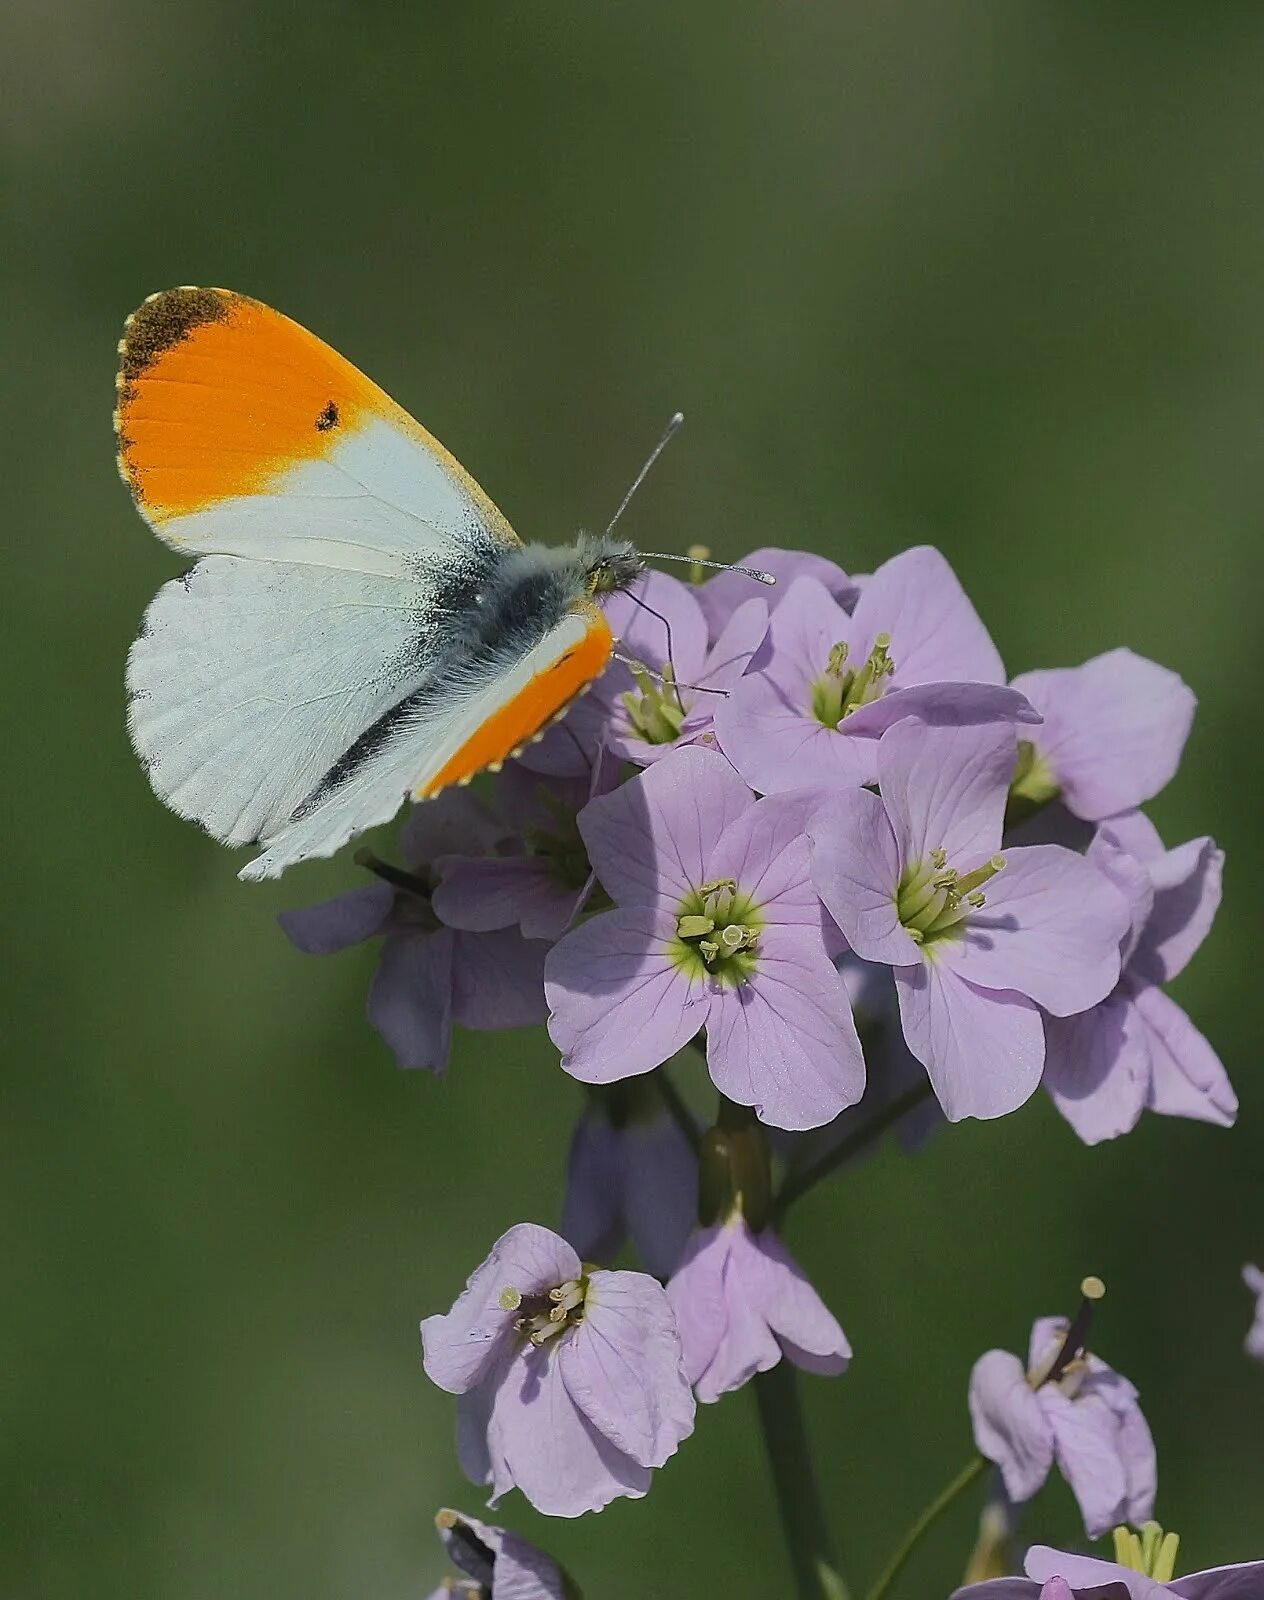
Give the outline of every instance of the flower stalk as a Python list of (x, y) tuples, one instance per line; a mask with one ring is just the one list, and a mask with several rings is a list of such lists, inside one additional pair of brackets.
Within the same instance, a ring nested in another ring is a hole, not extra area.
[(774, 1487), (781, 1524), (799, 1600), (849, 1600), (849, 1592), (837, 1568), (832, 1542), (812, 1465), (795, 1370), (787, 1361), (757, 1375), (753, 1383), (760, 1423)]
[(884, 1570), (866, 1596), (864, 1600), (883, 1600), (892, 1588), (922, 1538), (959, 1497), (985, 1473), (990, 1464), (982, 1455), (977, 1455), (922, 1510), (907, 1531)]

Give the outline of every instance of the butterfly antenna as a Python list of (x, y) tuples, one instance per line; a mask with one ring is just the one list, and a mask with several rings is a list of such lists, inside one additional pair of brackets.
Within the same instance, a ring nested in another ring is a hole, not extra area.
[(693, 566), (735, 572), (749, 577), (756, 581), (769, 586), (774, 586), (778, 579), (769, 572), (740, 565), (721, 562), (688, 554), (641, 551), (640, 554), (647, 559), (667, 561), (685, 562)]
[(632, 498), (667, 445), (684, 421), (684, 413), (676, 412), (669, 421), (661, 437), (631, 484), (605, 531), (608, 536), (622, 516)]

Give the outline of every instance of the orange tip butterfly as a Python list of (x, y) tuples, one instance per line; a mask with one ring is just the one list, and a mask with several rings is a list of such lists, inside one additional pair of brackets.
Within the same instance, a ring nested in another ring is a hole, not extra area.
[(296, 861), (333, 854), (357, 833), (389, 819), (407, 798), (426, 799), (506, 760), (556, 718), (607, 665), (615, 643), (599, 602), (639, 577), (645, 557), (611, 532), (632, 491), (606, 531), (558, 548), (521, 542), (491, 499), (431, 435), (355, 367), (295, 322), (253, 299), (224, 290), (181, 287), (152, 296), (128, 319), (121, 344), (116, 419), (119, 467), (141, 513), (162, 540), (197, 563), (158, 591), (127, 658), (128, 720), (132, 742), (160, 799), (226, 844), (263, 847), (239, 874), (248, 881), (275, 877)]

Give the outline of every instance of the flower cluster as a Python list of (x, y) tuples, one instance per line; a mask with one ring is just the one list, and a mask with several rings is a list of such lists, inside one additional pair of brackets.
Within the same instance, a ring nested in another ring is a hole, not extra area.
[[(1192, 722), (1194, 697), (1173, 673), (1126, 650), (1010, 680), (986, 629), (942, 555), (917, 547), (857, 581), (817, 556), (767, 549), (748, 558), (779, 581), (761, 594), (732, 571), (695, 586), (652, 572), (606, 604), (620, 656), (563, 720), (481, 785), (413, 809), (394, 864), (360, 852), (374, 881), (338, 899), (281, 918), (298, 948), (322, 955), (370, 938), (382, 941), (368, 1014), (402, 1066), (445, 1070), (453, 1022), (491, 1030), (542, 1022), (586, 1099), (573, 1136), (560, 1232), (521, 1222), (498, 1240), (450, 1310), (421, 1323), (425, 1372), (457, 1399), (458, 1452), (467, 1475), (499, 1497), (515, 1486), (542, 1512), (569, 1518), (641, 1494), (693, 1428), (696, 1401), (713, 1402), (784, 1359), (815, 1374), (841, 1374), (852, 1360), (849, 1339), (777, 1234), (788, 1200), (888, 1126), (913, 1150), (938, 1122), (1011, 1114), (1041, 1086), (1086, 1143), (1126, 1134), (1144, 1111), (1231, 1124), (1237, 1100), (1214, 1050), (1165, 990), (1207, 936), (1219, 901), (1222, 855), (1206, 837), (1167, 850), (1140, 808), (1174, 775)], [(977, 1363), (969, 1391), (976, 1441), (1015, 1502), (1035, 1494), (1056, 1461), (1079, 1499), (1090, 1536), (1153, 1513), (1155, 1453), (1132, 1387), (1085, 1348), (1083, 1316), (1035, 1323), (1028, 1360), (993, 1350)], [(499, 1594), (521, 1550), (499, 1531), (447, 1513), (444, 1535), (473, 1592)], [(660, 1068), (693, 1044), (720, 1098), (714, 1126), (702, 1129)], [(559, 1593), (551, 1566), (521, 1593)], [(646, 1272), (614, 1267), (629, 1240)]]
[[(900, 553), (862, 581), (807, 553), (761, 549), (748, 558), (779, 581), (761, 592), (734, 571), (694, 586), (653, 571), (606, 603), (621, 655), (586, 696), (477, 795), (465, 790), (415, 808), (402, 834), (400, 866), (361, 856), (379, 881), (281, 920), (299, 949), (324, 954), (370, 937), (383, 940), (369, 1014), (403, 1066), (445, 1069), (452, 1021), (487, 1030), (547, 1021), (567, 1072), (588, 1085), (611, 1085), (651, 1071), (696, 1040), (718, 1090), (774, 1128), (799, 1133), (829, 1125), (867, 1096), (879, 1101), (912, 1056), (949, 1120), (1013, 1112), (1042, 1082), (1061, 1113), (1088, 1143), (1127, 1132), (1145, 1109), (1228, 1124), (1237, 1102), (1216, 1053), (1164, 990), (1207, 936), (1220, 895), (1221, 854), (1206, 837), (1167, 851), (1139, 809), (1175, 772), (1192, 722), (1194, 698), (1175, 674), (1122, 648), (1073, 668), (1024, 673), (1008, 684), (999, 654), (947, 561), (930, 547)], [(849, 993), (860, 981), (872, 1019), (863, 1050)]]

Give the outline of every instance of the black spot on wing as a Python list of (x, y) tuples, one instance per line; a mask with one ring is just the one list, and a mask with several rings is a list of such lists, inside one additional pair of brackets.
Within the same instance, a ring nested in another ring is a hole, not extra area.
[(316, 420), (315, 426), (317, 431), (326, 432), (337, 426), (340, 419), (339, 409), (334, 401), (330, 400)]

